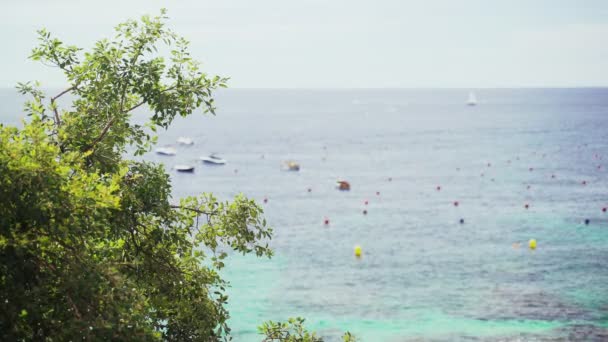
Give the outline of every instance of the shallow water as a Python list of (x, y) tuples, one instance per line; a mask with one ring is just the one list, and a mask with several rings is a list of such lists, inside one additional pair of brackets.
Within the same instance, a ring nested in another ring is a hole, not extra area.
[[(236, 341), (259, 341), (256, 327), (267, 319), (282, 320), (295, 316), (307, 317), (307, 325), (332, 341), (347, 329), (365, 341), (551, 339), (608, 339), (608, 214), (600, 210), (608, 204), (608, 89), (501, 89), (477, 91), (479, 106), (466, 107), (467, 90), (229, 90), (218, 94), (218, 116), (182, 118), (159, 137), (159, 145), (174, 144), (178, 136), (192, 136), (195, 146), (178, 148), (177, 156), (165, 157), (149, 154), (145, 158), (165, 163), (172, 178), (175, 198), (209, 191), (226, 200), (240, 192), (260, 201), (266, 197), (265, 216), (276, 232), (271, 244), (277, 255), (271, 260), (233, 255), (224, 274), (233, 283), (229, 292), (232, 329)], [(217, 151), (229, 164), (213, 168), (196, 162), (197, 158)], [(178, 174), (170, 169), (174, 164), (196, 163), (195, 174)], [(281, 172), (281, 161), (294, 159), (301, 163), (301, 172)], [(337, 178), (347, 179), (353, 187), (350, 192), (338, 192), (334, 186)], [(538, 240), (538, 248), (532, 252), (526, 246), (530, 238)], [(353, 247), (361, 244), (363, 258), (354, 258)], [(14, 117), (2, 116), (4, 122), (14, 122)]]

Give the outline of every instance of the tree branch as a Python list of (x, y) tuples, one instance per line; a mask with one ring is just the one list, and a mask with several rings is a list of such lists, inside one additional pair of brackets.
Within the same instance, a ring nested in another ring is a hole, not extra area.
[(215, 215), (219, 213), (217, 211), (213, 212), (208, 212), (200, 210), (195, 208), (189, 207), (184, 207), (177, 205), (172, 205), (169, 207), (176, 209), (180, 209), (187, 210), (195, 212), (199, 214), (202, 214), (210, 216), (211, 215)]
[(58, 126), (61, 123), (59, 115), (55, 102), (58, 98), (71, 91), (75, 89), (76, 87), (77, 86), (73, 86), (63, 91), (57, 95), (51, 98), (50, 103), (51, 101), (51, 106), (54, 112), (56, 125)]

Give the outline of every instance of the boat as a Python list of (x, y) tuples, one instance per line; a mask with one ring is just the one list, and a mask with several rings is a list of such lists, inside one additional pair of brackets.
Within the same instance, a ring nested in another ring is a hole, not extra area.
[(343, 191), (348, 191), (350, 190), (350, 186), (349, 182), (345, 181), (341, 180), (343, 181), (337, 181), (337, 186), (338, 190)]
[(472, 106), (478, 105), (477, 104), (477, 100), (474, 92), (469, 92), (469, 96), (467, 101), (467, 105)]
[(293, 161), (286, 161), (284, 164), (284, 169), (288, 171), (298, 171), (300, 170), (300, 166), (297, 162)]
[(193, 173), (195, 168), (194, 166), (188, 165), (175, 165), (174, 168), (176, 171), (181, 172)]
[(202, 163), (213, 165), (223, 165), (227, 163), (227, 161), (214, 154), (212, 154), (206, 157), (200, 157), (200, 160), (204, 162)]
[(194, 142), (191, 138), (187, 137), (180, 137), (177, 139), (177, 143), (181, 145), (193, 145), (194, 143)]
[(175, 148), (171, 147), (160, 147), (155, 150), (156, 153), (160, 155), (171, 156), (172, 156), (176, 155), (176, 151)]

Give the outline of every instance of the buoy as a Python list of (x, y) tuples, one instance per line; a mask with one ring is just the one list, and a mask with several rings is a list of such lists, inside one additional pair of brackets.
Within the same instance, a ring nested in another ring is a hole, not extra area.
[(528, 191), (531, 187), (529, 184), (527, 187)]
[(553, 174), (554, 175), (551, 175), (552, 180), (553, 179), (557, 177)]
[(327, 225), (329, 225), (330, 222), (328, 218), (325, 218), (324, 220), (324, 224)]
[(310, 193), (312, 190), (311, 188), (308, 188), (307, 191), (308, 192)]
[(529, 209), (529, 204), (526, 203), (524, 206), (525, 209)]
[(585, 219), (584, 223), (586, 224), (584, 225), (589, 225), (590, 221), (589, 219)]
[(530, 239), (528, 244), (530, 249), (536, 249), (537, 243), (535, 239)]
[(368, 200), (365, 200), (364, 203), (364, 205), (368, 205)]
[(380, 194), (379, 190), (378, 192), (377, 190), (376, 195), (379, 196)]
[(363, 211), (364, 216), (365, 215), (367, 215), (367, 211), (365, 208)]
[(462, 217), (459, 222), (461, 223), (459, 224), (464, 224), (464, 220)]
[(582, 181), (581, 183), (582, 185), (586, 185), (588, 183), (586, 181)]
[(238, 169), (234, 169), (234, 173), (237, 174), (238, 173)]
[(442, 190), (441, 189), (441, 186), (437, 186), (436, 189), (438, 191)]
[(489, 163), (488, 162), (487, 167), (491, 167), (491, 163)]
[(392, 177), (389, 177), (388, 180), (390, 182), (392, 182)]
[(459, 202), (458, 201), (454, 201), (453, 204), (453, 205), (457, 207), (458, 205), (459, 207)]
[(481, 173), (480, 176), (483, 177), (484, 177), (484, 173)]
[(520, 247), (520, 243), (518, 242), (516, 242), (512, 244), (512, 246), (514, 249), (518, 249)]
[(529, 169), (530, 173), (531, 172), (534, 170), (531, 166)]
[(362, 250), (360, 246), (358, 245), (357, 244), (354, 248), (354, 253), (357, 258), (360, 258), (362, 254)]
[(607, 212), (608, 210), (608, 208), (604, 207), (602, 208), (602, 212)]
[(264, 198), (263, 201), (265, 203), (269, 202), (268, 201), (268, 198)]

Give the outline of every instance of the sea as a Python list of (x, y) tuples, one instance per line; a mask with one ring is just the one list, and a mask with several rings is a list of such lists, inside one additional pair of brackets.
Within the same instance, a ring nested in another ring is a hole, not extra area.
[[(276, 255), (271, 259), (231, 253), (221, 274), (228, 280), (230, 321), (234, 341), (261, 341), (257, 327), (267, 320), (284, 321), (291, 317), (305, 317), (305, 326), (329, 341), (339, 341), (342, 332), (349, 331), (362, 341), (519, 341), (608, 340), (608, 213), (601, 210), (608, 206), (608, 88), (535, 89), (346, 89), (342, 90), (270, 89), (229, 89), (216, 93), (217, 114), (178, 118), (167, 131), (158, 132), (158, 146), (172, 145), (177, 151), (176, 156), (145, 155), (144, 159), (164, 164), (173, 186), (173, 200), (209, 191), (225, 202), (241, 193), (258, 201), (274, 234), (270, 244)], [(10, 89), (0, 91), (0, 122), (17, 125), (21, 118), (21, 99)], [(199, 158), (213, 153), (227, 160), (223, 167), (202, 164)], [(172, 168), (179, 163), (195, 166), (194, 173), (178, 173)], [(284, 162), (290, 160), (298, 162), (300, 171), (284, 171)], [(337, 191), (337, 180), (349, 181), (351, 191)], [(192, 137), (193, 146), (177, 145), (177, 137)], [(476, 92), (477, 106), (466, 106), (469, 91)], [(149, 114), (144, 110), (133, 119), (141, 121)], [(354, 246), (361, 247), (361, 257), (355, 257)], [(533, 238), (537, 248), (528, 248)]]

